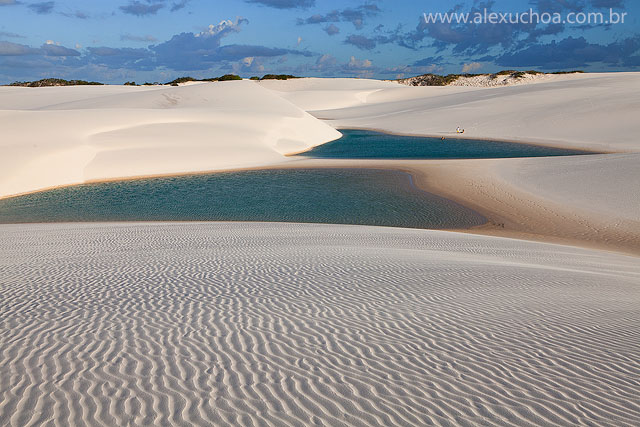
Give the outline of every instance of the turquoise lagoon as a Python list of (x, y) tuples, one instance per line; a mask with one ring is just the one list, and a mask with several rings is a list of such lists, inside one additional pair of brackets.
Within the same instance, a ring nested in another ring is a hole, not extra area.
[(0, 200), (0, 223), (99, 221), (259, 221), (358, 224), (420, 228), (466, 228), (485, 223), (482, 216), (467, 208), (443, 198), (421, 191), (414, 186), (410, 175), (398, 171), (354, 169), (296, 169), (292, 170), (267, 170), (219, 173), (110, 182), (72, 186)]
[(340, 131), (343, 135), (340, 139), (324, 144), (302, 154), (300, 156), (319, 158), (384, 159), (451, 159), (496, 158), (537, 157), (595, 154), (591, 152), (518, 143), (482, 140), (447, 138), (443, 140), (436, 138), (394, 135), (370, 131), (345, 129)]
[[(467, 228), (483, 224), (486, 220), (479, 214), (456, 203), (420, 190), (413, 185), (411, 176), (402, 172), (387, 170), (350, 169), (280, 169), (191, 175), (89, 184), (56, 189), (0, 200), (0, 223), (96, 221), (260, 221), (356, 224), (438, 229)], [(359, 130), (343, 130), (344, 137), (304, 153), (305, 157), (331, 158), (422, 159), (485, 158), (552, 156), (586, 154), (585, 152), (514, 143), (398, 136)]]

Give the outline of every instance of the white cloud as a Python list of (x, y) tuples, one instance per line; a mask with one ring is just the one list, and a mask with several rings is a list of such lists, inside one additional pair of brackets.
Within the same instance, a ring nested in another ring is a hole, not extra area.
[(231, 62), (232, 70), (236, 74), (245, 72), (258, 73), (264, 72), (265, 68), (263, 64), (263, 58), (252, 57), (246, 57), (239, 61)]
[(349, 61), (347, 65), (348, 68), (353, 69), (364, 69), (369, 68), (373, 65), (371, 61), (367, 59), (362, 60), (358, 60), (354, 57), (356, 56), (351, 56)]
[(471, 62), (473, 63), (463, 64), (462, 71), (462, 73), (470, 73), (479, 69), (483, 67), (483, 64), (482, 64), (478, 62)]
[(365, 77), (372, 77), (376, 69), (371, 60), (367, 59), (361, 60), (352, 55), (346, 63), (340, 63), (332, 54), (325, 54), (318, 57), (315, 64), (304, 64), (297, 67), (295, 72), (302, 73), (314, 72), (334, 76), (339, 75)]
[(325, 54), (321, 56), (317, 60), (316, 64), (319, 66), (323, 67), (330, 66), (334, 66), (337, 62), (336, 58), (329, 54)]
[(374, 72), (373, 67), (372, 61), (368, 59), (358, 60), (355, 56), (351, 56), (349, 62), (343, 66), (343, 71), (349, 74), (354, 74), (361, 78), (368, 78), (372, 77)]
[(220, 37), (227, 33), (240, 31), (240, 25), (243, 23), (248, 23), (248, 20), (241, 18), (237, 18), (235, 22), (228, 20), (224, 20), (217, 24), (210, 24), (207, 29), (199, 33), (195, 34), (195, 37), (212, 37), (216, 36)]

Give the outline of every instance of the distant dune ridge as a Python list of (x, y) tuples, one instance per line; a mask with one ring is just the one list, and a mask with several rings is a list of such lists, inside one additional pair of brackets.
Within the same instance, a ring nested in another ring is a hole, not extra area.
[(583, 73), (579, 71), (550, 73), (552, 74), (535, 71), (527, 71), (505, 70), (500, 72), (489, 74), (451, 74), (444, 76), (432, 74), (427, 74), (406, 78), (397, 79), (399, 83), (411, 86), (458, 86), (481, 87), (511, 86), (551, 80), (560, 75), (574, 74)]
[(640, 124), (636, 119), (640, 106), (640, 73), (582, 74), (550, 75), (548, 79), (537, 83), (516, 86), (482, 87), (449, 86), (441, 87), (408, 87), (395, 82), (351, 79), (301, 79), (286, 81), (264, 81), (261, 85), (279, 92), (289, 101), (336, 127), (377, 129), (394, 133), (454, 137), (457, 125), (466, 129), (464, 137), (506, 140), (598, 150), (629, 152), (640, 151), (637, 136), (640, 132)]
[(640, 266), (636, 258), (561, 246), (444, 232), (353, 226), (240, 223), (194, 224), (73, 224), (0, 226), (0, 424), (20, 426), (54, 422), (60, 425), (401, 425), (454, 424), (459, 425), (640, 425), (640, 315)]

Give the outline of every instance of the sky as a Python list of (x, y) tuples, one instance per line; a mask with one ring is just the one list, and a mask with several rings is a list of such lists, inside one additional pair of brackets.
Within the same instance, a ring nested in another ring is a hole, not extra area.
[[(270, 73), (325, 77), (351, 77), (392, 79), (428, 73), (487, 73), (505, 69), (552, 71), (580, 69), (586, 71), (640, 71), (640, 3), (636, 0), (462, 0), (457, 1), (357, 0), (115, 0), (111, 1), (77, 0), (61, 1), (0, 0), (0, 84), (51, 77), (98, 81), (108, 83), (139, 82), (166, 82), (181, 76), (205, 78), (231, 73), (247, 77)], [(427, 14), (450, 13), (468, 14), (470, 20), (496, 13), (498, 22), (426, 22)], [(530, 23), (517, 15), (531, 10), (540, 14), (549, 13), (553, 21)], [(605, 22), (578, 22), (591, 12), (602, 13)], [(611, 16), (619, 18), (625, 12), (624, 23), (610, 23)], [(508, 13), (508, 22), (499, 22)]]

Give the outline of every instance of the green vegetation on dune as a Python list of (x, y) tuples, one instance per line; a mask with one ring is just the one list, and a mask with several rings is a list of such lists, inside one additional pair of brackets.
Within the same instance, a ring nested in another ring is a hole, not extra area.
[(579, 70), (574, 70), (570, 71), (560, 71), (549, 73), (550, 74), (572, 74), (581, 73), (579, 74), (585, 73), (585, 71)]
[[(501, 76), (507, 76), (507, 78), (520, 79), (525, 77), (528, 75), (541, 75), (546, 73), (534, 70), (521, 71), (515, 70), (503, 70), (498, 72), (490, 74), (489, 73), (479, 74), (452, 74), (444, 75), (432, 74), (430, 73), (408, 78), (397, 79), (396, 81), (406, 84), (416, 86), (446, 86), (451, 84), (463, 77), (470, 77), (487, 76), (490, 80), (494, 80)], [(559, 72), (547, 73), (545, 74), (565, 74), (584, 73), (584, 71), (557, 71)]]
[[(446, 86), (456, 81), (461, 77), (469, 77), (477, 75), (475, 74), (450, 74), (445, 76), (434, 74), (429, 73), (419, 76), (414, 77), (410, 79), (414, 79), (418, 79), (421, 86)], [(399, 81), (405, 81), (410, 80), (408, 79), (399, 79)]]
[(232, 74), (226, 74), (216, 79), (219, 81), (225, 81), (242, 80), (242, 77)]
[[(5, 86), (34, 87), (69, 86), (92, 85), (104, 85), (104, 83), (80, 80), (67, 80), (55, 78), (47, 78), (36, 81), (17, 81)], [(166, 83), (165, 85), (177, 86), (182, 83), (193, 82), (210, 82), (243, 80), (241, 76), (233, 74), (226, 74), (218, 77), (206, 78), (200, 79), (188, 76), (180, 77)], [(254, 76), (249, 79), (257, 81), (262, 80), (283, 80), (300, 78), (296, 76), (285, 74), (267, 74), (262, 77)], [(126, 86), (138, 86), (142, 85), (146, 86), (159, 85), (158, 82), (152, 83), (146, 82), (143, 84), (138, 84), (134, 81), (129, 81), (122, 83)]]
[(280, 80), (295, 79), (300, 77), (286, 74), (266, 74), (259, 80)]
[[(205, 82), (228, 81), (242, 80), (242, 77), (234, 74), (225, 74), (225, 75), (218, 77), (198, 79), (189, 76), (177, 78), (165, 84), (169, 85), (176, 86), (182, 83), (191, 82)], [(291, 75), (285, 74), (266, 74), (261, 78), (257, 76), (250, 77), (250, 80), (258, 81), (261, 80), (283, 80), (299, 78), (299, 77)]]
[(15, 82), (8, 85), (8, 86), (31, 87), (41, 87), (64, 86), (69, 86), (92, 85), (103, 85), (103, 83), (97, 82), (93, 82), (81, 80), (67, 80), (55, 78), (47, 78), (36, 81), (28, 82)]
[(186, 76), (188, 77), (183, 77), (177, 78), (165, 84), (170, 85), (177, 85), (181, 83), (184, 83), (192, 81), (200, 81), (196, 79), (191, 77)]
[(134, 81), (130, 81), (132, 82), (125, 82), (124, 85), (127, 86), (154, 86), (161, 85), (157, 82), (152, 83), (150, 82), (146, 82), (142, 84), (138, 84)]
[(242, 80), (242, 77), (232, 74), (225, 74), (225, 75), (218, 77), (198, 79), (189, 76), (183, 77), (178, 78), (166, 83), (166, 85), (176, 86), (181, 83), (192, 82), (206, 82), (225, 81), (238, 80)]

